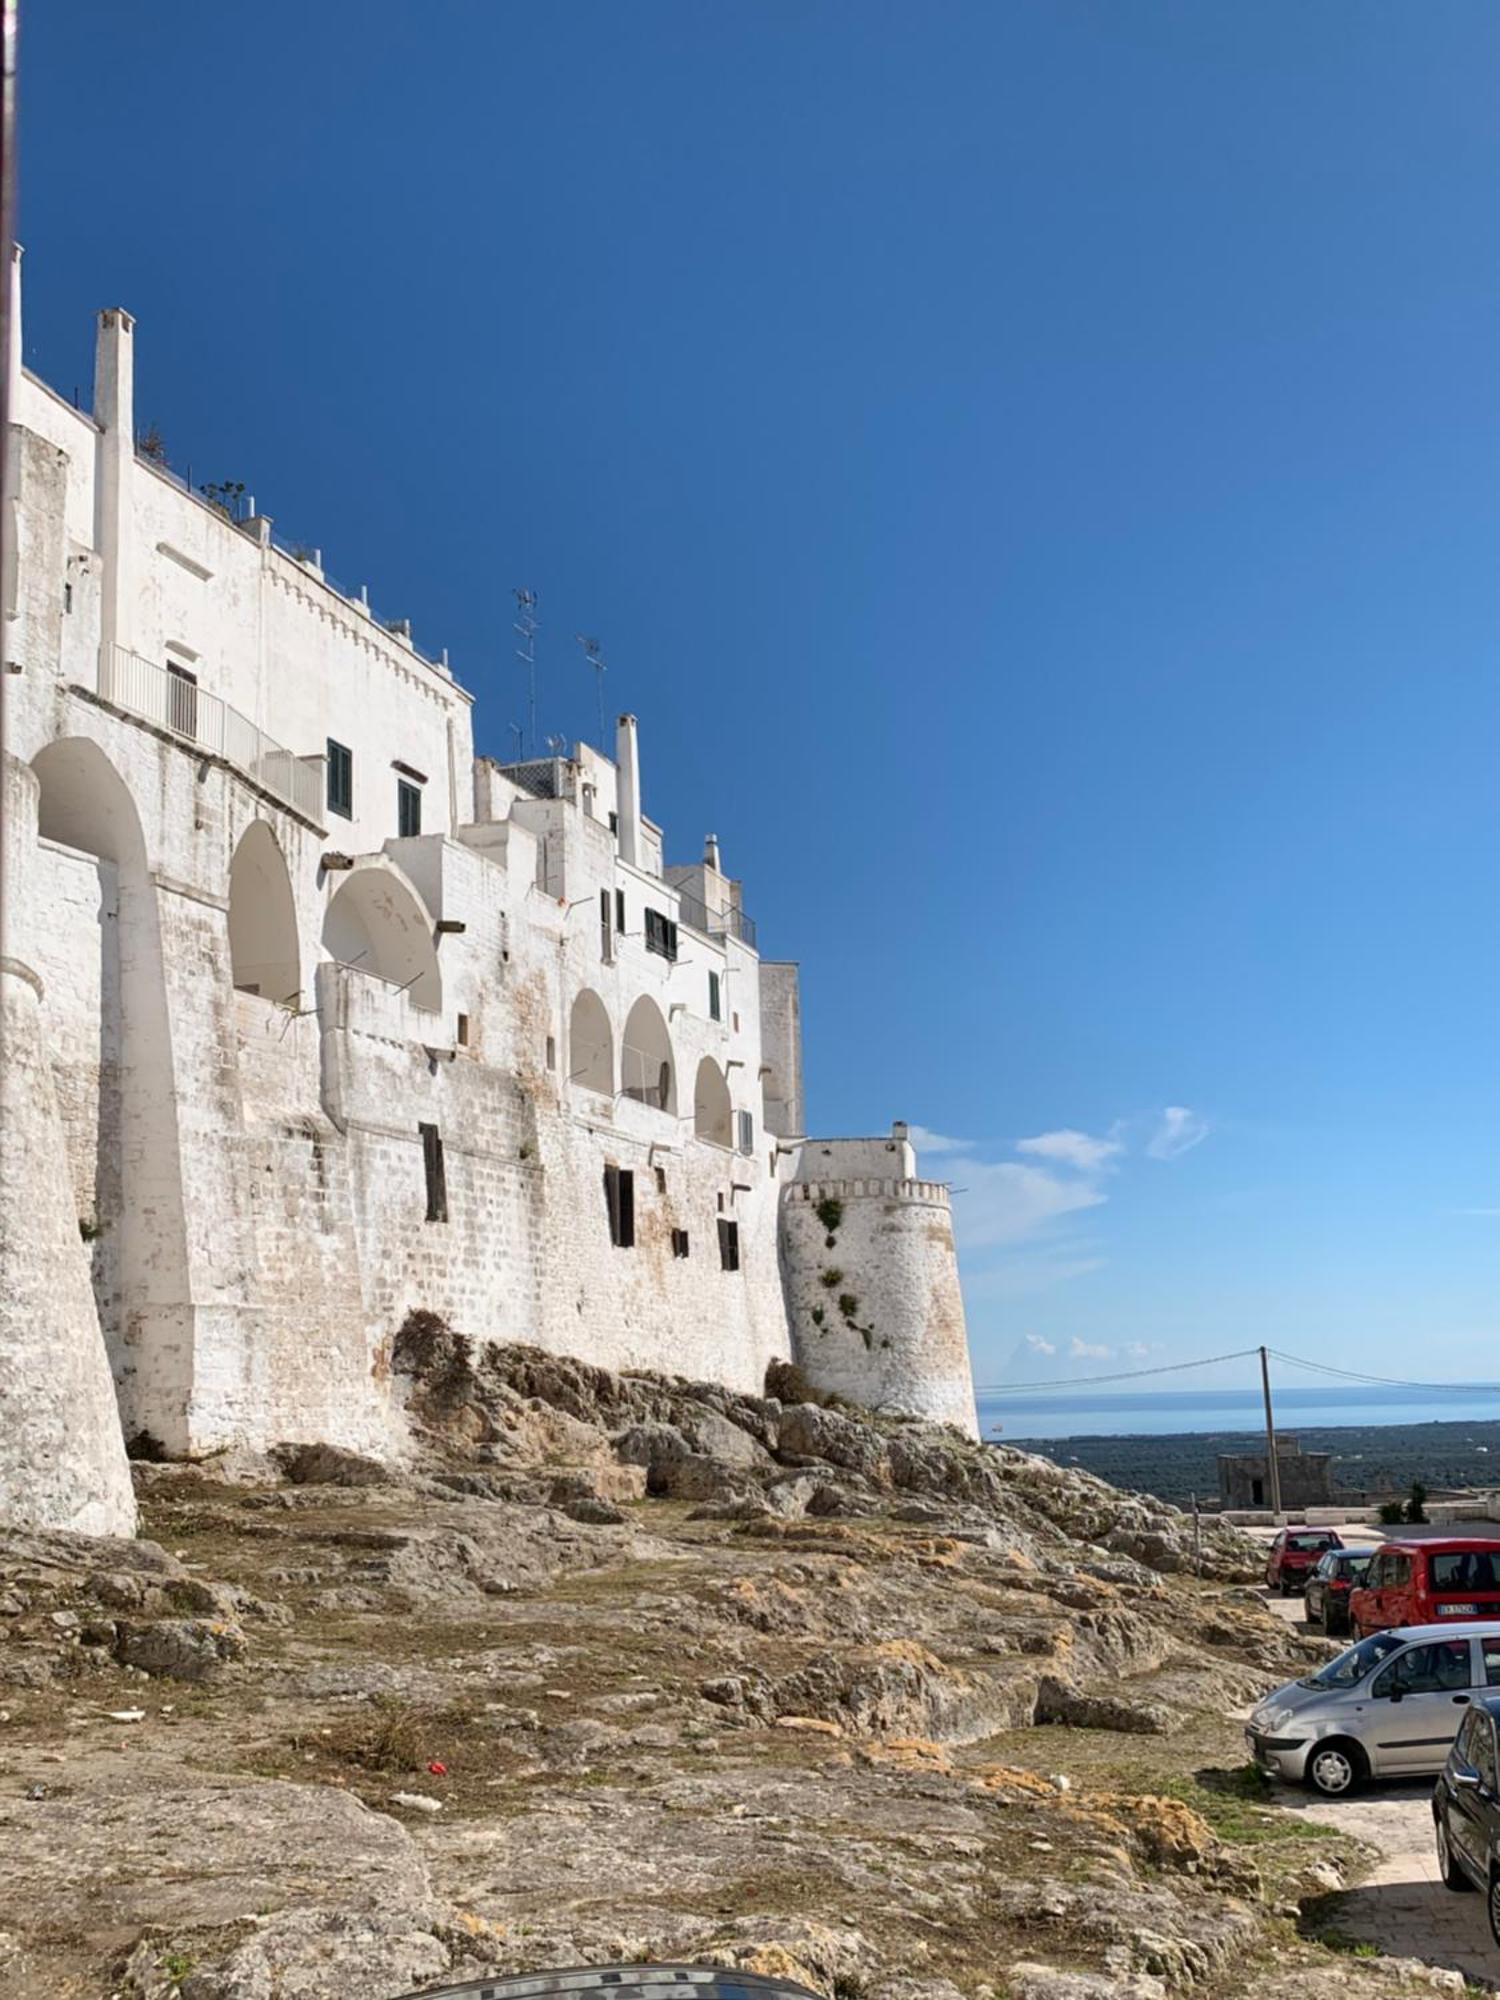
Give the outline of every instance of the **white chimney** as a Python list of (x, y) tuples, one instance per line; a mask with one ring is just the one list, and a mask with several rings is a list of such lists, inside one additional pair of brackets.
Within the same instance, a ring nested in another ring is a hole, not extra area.
[(641, 806), (636, 717), (627, 714), (618, 717), (616, 734), (617, 790), (617, 837), (620, 858), (631, 866), (639, 867)]
[(96, 461), (95, 540), (102, 557), (101, 638), (105, 644), (131, 645), (133, 522), (131, 491), (134, 472), (133, 318), (120, 308), (100, 311), (96, 343), (93, 414), (100, 429)]

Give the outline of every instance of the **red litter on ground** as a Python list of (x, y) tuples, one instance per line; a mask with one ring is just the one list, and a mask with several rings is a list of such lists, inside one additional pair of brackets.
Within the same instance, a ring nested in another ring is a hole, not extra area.
[(441, 1776), (447, 1775), (447, 1766), (439, 1760), (431, 1760), (427, 1767), (429, 1774)]

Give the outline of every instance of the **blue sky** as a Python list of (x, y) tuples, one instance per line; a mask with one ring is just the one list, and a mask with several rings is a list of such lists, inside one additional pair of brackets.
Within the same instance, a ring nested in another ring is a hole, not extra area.
[(602, 637), (611, 703), (641, 715), (647, 804), (687, 855), (715, 828), (770, 954), (802, 960), (812, 1128), (857, 1133), (904, 1115), (933, 1135), (924, 1165), (956, 1183), (977, 1374), (990, 1381), (1028, 1339), (1088, 1373), (1125, 1354), (1169, 1361), (1261, 1341), (1398, 1375), (1500, 1375), (1500, 925), (1496, 891), (1500, 593), (1500, 265), (1494, 231), (1500, 14), (1488, 0), (922, 0), (631, 0), (321, 0), (226, 9), (191, 0), (47, 0), (24, 18), (22, 196), (28, 365), (86, 395), (93, 308), (122, 302), (138, 315), (138, 410), (197, 479), (244, 479), (268, 513), (452, 660), (481, 700), (480, 747), (504, 753), (523, 707), (507, 626), (513, 584), (541, 593), (544, 730), (590, 730), (594, 695), (572, 634)]

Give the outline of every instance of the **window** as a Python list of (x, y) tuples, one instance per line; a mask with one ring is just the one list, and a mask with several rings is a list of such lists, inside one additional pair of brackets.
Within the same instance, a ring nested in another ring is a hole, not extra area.
[(647, 950), (658, 954), (674, 962), (678, 955), (678, 925), (659, 912), (647, 908), (645, 915), (645, 938)]
[(419, 1123), (418, 1130), (422, 1141), (426, 1191), (426, 1222), (448, 1222), (448, 1213), (443, 1142), (437, 1125), (429, 1123)]
[(673, 1228), (671, 1235), (673, 1256), (677, 1259), (687, 1259), (689, 1255), (689, 1235), (685, 1229)]
[(1432, 1585), (1436, 1590), (1468, 1592), (1473, 1591), (1490, 1592), (1500, 1591), (1500, 1549), (1472, 1549), (1431, 1555), (1430, 1568)]
[(411, 838), (421, 834), (422, 794), (419, 787), (407, 781), (398, 779), (398, 837)]
[(1411, 1647), (1378, 1674), (1371, 1687), (1371, 1697), (1390, 1696), (1398, 1692), (1404, 1695), (1462, 1690), (1470, 1687), (1470, 1643), (1466, 1638)]
[(469, 1015), (460, 1011), (457, 1015), (457, 1041), (459, 1046), (468, 1047), (470, 1042), (469, 1023)]
[(718, 1234), (722, 1269), (728, 1272), (737, 1272), (740, 1268), (740, 1248), (738, 1223), (721, 1215), (718, 1219)]
[(722, 1022), (721, 975), (711, 969), (708, 973), (708, 985), (709, 999), (708, 1006), (710, 1019)]
[(601, 959), (605, 964), (613, 962), (614, 953), (613, 946), (614, 928), (612, 922), (610, 893), (608, 889), (600, 889), (600, 939)]
[(616, 931), (622, 935), (627, 929), (626, 902), (623, 890), (615, 889)]
[(1500, 1639), (1487, 1638), (1482, 1641), (1483, 1661), (1487, 1686), (1500, 1688)]
[(1470, 1719), (1474, 1727), (1469, 1760), (1479, 1772), (1482, 1786), (1493, 1795), (1496, 1790), (1500, 1774), (1497, 1764), (1495, 1730), (1493, 1721), (1481, 1712), (1471, 1711)]
[(738, 1149), (741, 1154), (748, 1156), (753, 1153), (754, 1141), (754, 1122), (753, 1113), (748, 1110), (739, 1110), (737, 1114), (738, 1138)]
[(196, 675), (173, 662), (167, 662), (168, 726), (175, 733), (190, 738), (196, 738), (198, 687)]
[(659, 1194), (665, 1195), (667, 1191), (667, 1181), (666, 1170), (658, 1165), (654, 1170), (657, 1190)]
[(73, 586), (71, 582), (64, 582), (64, 614), (71, 614), (73, 607)]
[(615, 1166), (606, 1166), (604, 1170), (604, 1183), (611, 1242), (616, 1247), (633, 1247), (635, 1240), (634, 1209), (634, 1174), (632, 1170), (623, 1170)]
[(327, 739), (327, 810), (346, 818), (353, 818), (352, 751), (332, 739)]
[(545, 1057), (546, 1067), (550, 1070), (555, 1070), (557, 1061), (556, 1040), (555, 1036), (549, 1034), (546, 1038), (545, 1051)]

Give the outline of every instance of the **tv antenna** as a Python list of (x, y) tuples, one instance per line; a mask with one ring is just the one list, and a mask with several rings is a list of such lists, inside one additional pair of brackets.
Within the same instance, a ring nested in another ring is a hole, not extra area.
[(607, 670), (600, 639), (580, 634), (575, 634), (576, 641), (583, 650), (588, 666), (595, 670), (598, 708), (599, 738), (598, 747), (601, 752), (607, 752), (608, 748), (605, 732), (604, 676)]
[(513, 592), (517, 607), (517, 615), (513, 629), (522, 642), (514, 651), (528, 673), (529, 732), (531, 751), (534, 756), (537, 746), (535, 637), (540, 625), (536, 615), (538, 597), (536, 591), (518, 587)]

